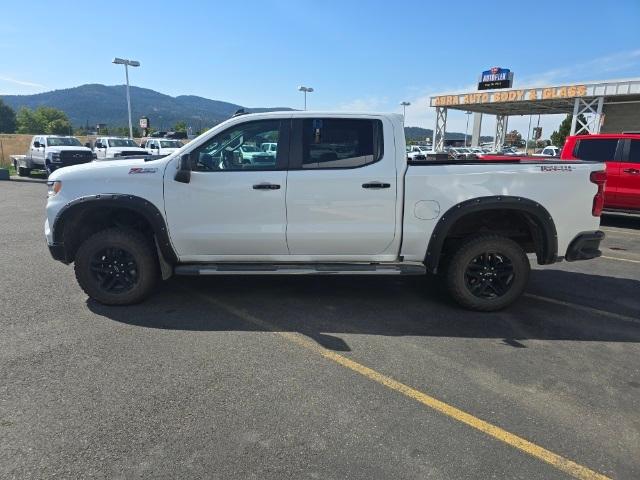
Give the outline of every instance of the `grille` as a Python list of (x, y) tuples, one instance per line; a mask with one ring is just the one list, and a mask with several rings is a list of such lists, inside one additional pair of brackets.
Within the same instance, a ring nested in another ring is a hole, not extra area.
[(62, 162), (66, 165), (72, 165), (86, 163), (92, 161), (93, 157), (92, 152), (85, 151), (81, 151), (65, 150), (60, 153), (60, 158)]
[(136, 151), (122, 151), (120, 154), (120, 156), (124, 157), (125, 156), (135, 156), (144, 155), (145, 153), (146, 152)]

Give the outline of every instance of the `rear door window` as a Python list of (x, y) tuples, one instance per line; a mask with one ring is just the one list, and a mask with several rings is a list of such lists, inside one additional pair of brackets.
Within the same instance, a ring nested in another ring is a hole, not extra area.
[(614, 160), (618, 143), (618, 139), (587, 139), (579, 139), (575, 149), (574, 155), (578, 160), (593, 161), (609, 161)]
[(380, 120), (323, 118), (305, 119), (303, 122), (302, 169), (347, 168), (361, 167), (378, 161), (383, 155), (382, 125)]
[(627, 161), (630, 162), (635, 163), (639, 163), (640, 165), (640, 140), (630, 140), (628, 159)]

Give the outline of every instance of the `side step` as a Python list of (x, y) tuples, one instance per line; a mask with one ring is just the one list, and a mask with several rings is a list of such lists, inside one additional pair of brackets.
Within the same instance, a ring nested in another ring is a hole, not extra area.
[(426, 274), (426, 266), (421, 263), (287, 263), (196, 263), (194, 264), (182, 264), (175, 267), (174, 272), (177, 275), (285, 275), (289, 274), (298, 275), (419, 275)]

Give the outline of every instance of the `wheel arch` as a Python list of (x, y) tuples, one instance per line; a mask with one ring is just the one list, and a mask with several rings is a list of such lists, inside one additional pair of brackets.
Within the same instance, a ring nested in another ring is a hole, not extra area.
[(125, 216), (131, 220), (144, 221), (145, 227), (155, 238), (158, 248), (168, 263), (173, 264), (177, 263), (177, 256), (172, 246), (164, 217), (155, 205), (146, 199), (132, 195), (118, 194), (103, 194), (79, 198), (65, 205), (57, 215), (54, 221), (52, 231), (54, 244), (62, 246), (64, 253), (63, 262), (70, 263), (73, 259), (76, 251), (83, 239), (100, 227), (105, 228), (109, 222), (113, 223), (119, 217)]
[(558, 244), (557, 239), (557, 231), (553, 219), (547, 210), (537, 202), (526, 198), (513, 196), (487, 196), (464, 201), (455, 205), (449, 209), (441, 216), (436, 225), (429, 240), (424, 262), (429, 272), (436, 273), (440, 264), (446, 242), (451, 238), (450, 236), (461, 223), (472, 219), (486, 223), (488, 218), (494, 218), (499, 215), (504, 215), (508, 218), (519, 218), (528, 229), (539, 264), (549, 264), (557, 261)]

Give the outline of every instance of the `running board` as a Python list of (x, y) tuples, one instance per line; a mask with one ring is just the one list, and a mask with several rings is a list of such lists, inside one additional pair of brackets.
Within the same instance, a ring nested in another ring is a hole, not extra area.
[(426, 266), (421, 263), (373, 263), (369, 264), (361, 263), (308, 263), (302, 264), (280, 263), (201, 263), (199, 264), (184, 264), (176, 266), (174, 270), (176, 275), (286, 275), (401, 275), (421, 275), (426, 274)]

